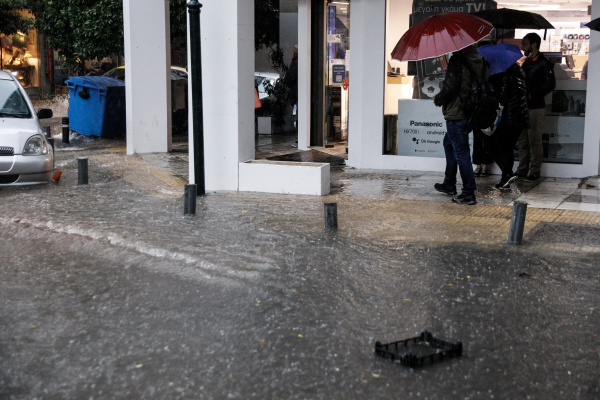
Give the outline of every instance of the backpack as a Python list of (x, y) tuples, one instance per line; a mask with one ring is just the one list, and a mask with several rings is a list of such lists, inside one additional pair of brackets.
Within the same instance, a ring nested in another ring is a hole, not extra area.
[[(471, 78), (471, 86), (468, 93), (465, 97), (461, 96), (462, 109), (465, 116), (473, 129), (478, 129), (483, 130), (487, 135), (491, 135), (499, 123), (501, 117), (502, 111), (498, 97), (490, 83), (484, 79), (484, 69), (482, 76), (477, 75), (470, 63), (465, 59), (461, 58), (462, 63), (467, 69)], [(485, 64), (483, 68), (488, 68)]]

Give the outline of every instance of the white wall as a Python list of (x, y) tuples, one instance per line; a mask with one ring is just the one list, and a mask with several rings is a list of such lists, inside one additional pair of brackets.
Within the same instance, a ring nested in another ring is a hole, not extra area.
[(372, 162), (382, 157), (384, 94), (385, 75), (384, 64), (386, 60), (385, 51), (385, 18), (386, 4), (385, 0), (352, 0), (351, 17), (352, 82), (349, 97), (349, 133), (348, 142), (349, 154), (348, 165), (358, 168), (371, 168)]
[[(201, 12), (201, 34), (204, 119), (205, 174), (207, 191), (222, 190), (238, 190), (238, 166), (240, 162), (255, 159), (254, 136), (254, 0), (204, 0)], [(190, 157), (190, 171), (193, 171), (193, 161)]]
[(127, 62), (125, 73), (126, 85), (126, 137), (128, 154), (159, 152), (167, 152), (171, 150), (171, 97), (169, 0), (123, 0), (125, 58)]
[(311, 66), (311, 4), (310, 0), (298, 0), (298, 77), (298, 149), (308, 150), (310, 143), (310, 113), (311, 109), (310, 98)]

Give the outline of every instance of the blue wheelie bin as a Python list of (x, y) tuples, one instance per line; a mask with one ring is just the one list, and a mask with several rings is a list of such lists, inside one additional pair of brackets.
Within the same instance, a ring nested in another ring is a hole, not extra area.
[(88, 136), (96, 136), (106, 138), (125, 138), (126, 128), (125, 83), (117, 79), (101, 76), (83, 76), (81, 77), (70, 77), (66, 83), (69, 90), (69, 123), (70, 129), (81, 135)]

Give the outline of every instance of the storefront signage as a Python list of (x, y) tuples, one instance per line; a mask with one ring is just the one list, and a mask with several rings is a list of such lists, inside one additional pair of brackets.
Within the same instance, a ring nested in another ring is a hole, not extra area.
[(446, 125), (440, 108), (436, 107), (431, 101), (409, 100), (399, 100), (398, 107), (398, 141), (397, 154), (403, 156), (436, 157), (440, 158), (445, 157), (443, 145), (443, 139), (446, 132)]
[(332, 68), (333, 84), (336, 85), (342, 85), (346, 77), (345, 74), (345, 65), (341, 64), (343, 65), (333, 65)]
[(487, 0), (439, 0), (435, 1), (419, 0), (413, 0), (413, 4), (411, 18), (411, 26), (432, 15), (450, 12), (454, 12), (473, 13), (484, 10), (497, 8), (497, 4), (495, 1)]

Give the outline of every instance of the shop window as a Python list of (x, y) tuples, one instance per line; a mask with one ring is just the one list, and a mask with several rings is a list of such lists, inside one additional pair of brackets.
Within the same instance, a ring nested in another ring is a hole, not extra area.
[[(2, 69), (9, 71), (18, 78), (22, 85), (26, 88), (39, 87), (39, 73), (40, 61), (38, 47), (38, 35), (36, 30), (32, 30), (26, 34), (21, 32), (9, 36), (3, 35), (0, 37), (1, 49), (1, 59)], [(25, 12), (20, 12), (25, 16), (31, 16)]]
[[(496, 4), (488, 0), (476, 0), (468, 4), (457, 0), (424, 2), (420, 0), (386, 0), (386, 73), (383, 139), (383, 154), (419, 157), (445, 157), (442, 143), (446, 130), (446, 125), (440, 108), (435, 107), (431, 101), (441, 88), (450, 55), (414, 62), (401, 62), (391, 59), (391, 53), (402, 36), (411, 25), (433, 14), (442, 12), (440, 7), (455, 7), (452, 11), (471, 12), (483, 9), (496, 8)], [(544, 162), (579, 164), (583, 163), (584, 133), (587, 83), (582, 70), (588, 58), (590, 31), (583, 25), (591, 20), (585, 11), (544, 11), (546, 5), (549, 10), (554, 6), (549, 2), (542, 1), (535, 12), (545, 17), (556, 28), (546, 32), (521, 29), (499, 30), (491, 39), (520, 46), (522, 37), (531, 32), (537, 32), (542, 38), (540, 49), (555, 65), (556, 89), (546, 97), (546, 115), (543, 131)], [(515, 148), (515, 160), (519, 159)]]

